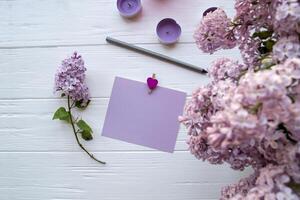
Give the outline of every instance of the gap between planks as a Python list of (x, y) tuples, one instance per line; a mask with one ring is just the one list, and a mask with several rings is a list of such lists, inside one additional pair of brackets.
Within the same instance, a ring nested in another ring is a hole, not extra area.
[[(57, 97), (48, 97), (42, 98), (44, 97), (28, 98), (21, 97), (19, 98), (6, 98), (0, 97), (0, 102), (3, 101), (21, 101), (38, 100), (63, 100), (63, 98)], [(92, 101), (97, 100), (108, 100), (111, 98), (109, 97), (93, 97), (89, 99)], [(188, 100), (193, 96), (189, 94), (188, 94), (186, 97), (187, 101)]]
[[(90, 153), (102, 153), (106, 154), (113, 153), (139, 153), (162, 154), (167, 154), (171, 155), (177, 153), (189, 153), (189, 150), (174, 150), (174, 152), (172, 153), (163, 152), (155, 150), (150, 150), (152, 149), (146, 150), (115, 150), (111, 149), (113, 150), (102, 150), (90, 151)], [(35, 153), (46, 153), (44, 154), (51, 153), (49, 154), (55, 153), (59, 154), (66, 153), (84, 153), (84, 152), (80, 150), (70, 151), (58, 151), (60, 150), (55, 151), (51, 150), (52, 151), (40, 151), (42, 150), (36, 151), (27, 151), (29, 150), (23, 151), (4, 150), (0, 150), (0, 154), (3, 153), (5, 154), (10, 153), (30, 153), (28, 154)], [(76, 145), (75, 143), (74, 145)]]
[[(0, 46), (0, 50), (17, 49), (39, 49), (56, 48), (73, 47), (92, 47), (103, 46), (112, 45), (107, 43), (106, 43), (103, 43), (99, 44), (69, 44), (51, 45), (39, 45), (15, 46)], [(164, 45), (158, 42), (147, 42), (143, 43), (140, 42), (136, 43), (132, 43), (130, 44), (139, 45)], [(179, 42), (176, 44), (195, 44), (195, 42)]]

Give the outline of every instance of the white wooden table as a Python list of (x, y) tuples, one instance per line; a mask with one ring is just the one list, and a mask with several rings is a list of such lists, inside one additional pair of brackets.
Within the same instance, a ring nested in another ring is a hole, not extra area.
[[(186, 200), (217, 199), (221, 187), (238, 179), (242, 175), (226, 166), (213, 166), (197, 160), (187, 150), (185, 128), (181, 128), (174, 154), (163, 153), (146, 148), (102, 137), (101, 132), (114, 77), (121, 76), (143, 81), (148, 76), (155, 72), (163, 86), (186, 91), (189, 95), (196, 87), (207, 83), (209, 79), (205, 76), (110, 45), (105, 43), (105, 37), (109, 35), (183, 60), (207, 68), (213, 59), (223, 56), (238, 57), (236, 51), (219, 52), (213, 55), (204, 54), (199, 51), (193, 42), (192, 34), (204, 10), (211, 6), (220, 6), (227, 11), (233, 13), (233, 0), (143, 0), (143, 14), (135, 20), (125, 20), (119, 16), (114, 0), (0, 0), (0, 169), (0, 200), (94, 200), (98, 199), (109, 200)], [(78, 51), (86, 61), (88, 85), (93, 98), (90, 107), (83, 113), (84, 117), (92, 126), (95, 133), (93, 141), (84, 143), (86, 147), (109, 164), (102, 166), (90, 159), (77, 145), (70, 128), (66, 124), (51, 120), (54, 111), (61, 105), (65, 105), (66, 101), (58, 98), (53, 94), (54, 73), (61, 60), (72, 54), (74, 50)], [(172, 48), (162, 46), (156, 38), (155, 29), (157, 22), (164, 17), (173, 17), (182, 25), (183, 33), (179, 44)]]

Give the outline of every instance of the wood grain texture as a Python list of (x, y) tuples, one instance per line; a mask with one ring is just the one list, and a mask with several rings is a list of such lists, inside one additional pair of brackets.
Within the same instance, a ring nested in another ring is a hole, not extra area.
[[(60, 106), (64, 106), (67, 102), (63, 100), (50, 100), (46, 99), (42, 100), (4, 100), (0, 101), (0, 108), (1, 112), (0, 119), (0, 134), (6, 140), (0, 146), (0, 152), (3, 151), (7, 152), (10, 151), (39, 151), (43, 152), (48, 151), (80, 151), (80, 149), (77, 145), (72, 131), (70, 125), (63, 122), (51, 120), (54, 111)], [(108, 103), (108, 99), (93, 99), (89, 107), (82, 113), (76, 113), (82, 116), (91, 126), (94, 130), (94, 140), (87, 142), (81, 141), (92, 151), (153, 151), (152, 149), (115, 140), (100, 136)], [(186, 151), (188, 147), (186, 143), (186, 132), (184, 128), (181, 128), (177, 143), (176, 150), (181, 151)]]
[[(106, 44), (105, 39), (108, 35), (191, 63), (206, 68), (217, 58), (225, 56), (239, 59), (237, 50), (221, 51), (212, 55), (204, 54), (198, 50), (193, 42), (192, 35), (203, 11), (210, 6), (220, 6), (233, 16), (233, 1), (225, 0), (143, 0), (143, 14), (133, 21), (122, 19), (117, 12), (114, 0), (0, 0), (0, 162), (0, 200), (99, 200), (210, 200), (218, 198), (220, 188), (239, 179), (249, 173), (249, 170), (242, 173), (233, 171), (227, 166), (212, 166), (193, 157), (188, 151), (186, 130), (181, 127), (174, 154), (163, 153), (144, 147), (106, 138), (100, 135), (115, 75), (142, 81), (155, 71), (162, 86), (185, 91), (191, 96), (194, 89), (209, 82), (208, 77), (138, 54)], [(108, 164), (104, 166), (97, 164), (83, 153), (76, 143), (70, 128), (67, 124), (51, 120), (54, 111), (60, 106), (65, 105), (66, 101), (53, 94), (53, 80), (56, 69), (62, 60), (76, 50), (82, 54), (88, 67), (87, 80), (92, 97), (92, 103), (84, 113), (78, 113), (89, 122), (94, 130), (94, 141), (83, 142), (85, 146)], [(183, 33), (179, 43), (174, 47), (166, 47), (159, 44), (154, 32), (156, 23), (164, 17), (173, 17), (182, 25)]]
[(116, 0), (17, 0), (2, 0), (0, 3), (1, 12), (0, 13), (0, 46), (10, 47), (50, 45), (86, 45), (103, 44), (107, 35), (118, 37), (129, 42), (140, 43), (157, 43), (157, 39), (155, 33), (155, 28), (157, 24), (162, 18), (171, 17), (175, 19), (181, 24), (183, 32), (180, 42), (193, 42), (192, 35), (196, 26), (201, 18), (203, 11), (212, 6), (220, 6), (233, 16), (233, 1), (229, 0), (212, 0), (208, 1), (202, 0), (143, 0), (143, 11), (141, 16), (134, 20), (125, 20), (119, 16), (116, 6)]
[[(87, 82), (91, 89), (91, 93), (92, 97), (109, 97), (115, 76), (121, 76), (137, 80), (144, 81), (151, 74), (155, 72), (162, 86), (185, 91), (189, 94), (197, 87), (210, 81), (207, 76), (190, 71), (146, 56), (110, 45), (102, 45), (94, 47), (70, 47), (48, 48), (5, 49), (0, 50), (0, 83), (5, 83), (0, 85), (0, 98), (54, 98), (53, 90), (54, 76), (56, 69), (60, 65), (61, 60), (69, 56), (76, 50), (81, 53), (86, 63), (88, 69), (87, 74)], [(236, 50), (218, 52), (214, 55), (204, 54), (199, 51), (194, 44), (181, 44), (171, 49), (165, 48), (159, 44), (142, 45), (145, 47), (163, 53), (206, 68), (209, 66), (214, 59), (226, 56), (234, 58), (238, 58), (238, 54)]]
[(234, 172), (225, 166), (212, 166), (206, 163), (199, 162), (193, 158), (186, 152), (177, 152), (174, 154), (169, 154), (157, 152), (113, 152), (97, 153), (96, 156), (100, 157), (109, 163), (105, 166), (101, 166), (79, 152), (78, 153), (70, 152), (66, 153), (52, 152), (38, 152), (34, 153), (21, 152), (17, 153), (0, 153), (0, 161), (1, 167), (6, 169), (0, 171), (0, 185), (1, 199), (36, 200), (46, 199), (57, 200), (88, 200), (103, 199), (107, 200), (126, 199), (137, 199), (150, 200), (157, 199), (166, 200), (187, 199), (192, 200), (207, 199), (216, 199), (219, 195), (219, 191), (221, 187), (236, 180), (240, 175), (240, 173)]

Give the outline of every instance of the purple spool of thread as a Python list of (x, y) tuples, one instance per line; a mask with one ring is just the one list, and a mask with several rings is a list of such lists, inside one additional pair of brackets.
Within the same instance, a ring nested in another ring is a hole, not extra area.
[(157, 35), (159, 39), (163, 44), (167, 44), (167, 45), (176, 43), (178, 41), (181, 34), (181, 28), (179, 24), (173, 19), (169, 18), (165, 18), (158, 23), (156, 30)]
[(137, 16), (141, 11), (142, 9), (141, 0), (117, 0), (117, 7), (120, 13), (123, 17), (130, 18)]

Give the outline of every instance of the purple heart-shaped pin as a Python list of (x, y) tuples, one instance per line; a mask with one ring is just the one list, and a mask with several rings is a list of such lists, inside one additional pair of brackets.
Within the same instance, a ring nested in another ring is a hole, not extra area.
[(156, 88), (158, 84), (158, 80), (154, 78), (156, 77), (153, 75), (153, 77), (149, 77), (147, 80), (147, 84), (150, 90), (152, 90)]

